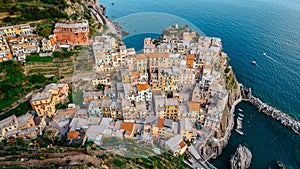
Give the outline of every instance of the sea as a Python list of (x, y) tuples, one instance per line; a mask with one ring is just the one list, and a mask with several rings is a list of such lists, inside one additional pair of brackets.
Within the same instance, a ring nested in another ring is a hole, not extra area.
[[(218, 37), (222, 39), (223, 51), (228, 54), (230, 59), (229, 63), (233, 68), (239, 82), (248, 87), (252, 88), (253, 94), (265, 102), (299, 120), (300, 118), (300, 0), (295, 0), (103, 0), (99, 2), (106, 7), (106, 15), (112, 20), (121, 24), (122, 28), (130, 33), (123, 39), (127, 47), (134, 47), (138, 51), (142, 49), (144, 37), (156, 37), (160, 35), (164, 28), (173, 24), (187, 25), (204, 35), (212, 37)], [(300, 137), (270, 118), (260, 113), (249, 104), (244, 102), (239, 104), (237, 108), (243, 109), (244, 118), (243, 123), (243, 130), (246, 135), (240, 136), (233, 130), (228, 144), (221, 156), (211, 162), (218, 168), (223, 169), (230, 168), (229, 159), (239, 144), (247, 144), (253, 155), (250, 169), (276, 168), (276, 160), (283, 162), (289, 169), (300, 169)], [(252, 65), (251, 61), (256, 61), (258, 65)]]

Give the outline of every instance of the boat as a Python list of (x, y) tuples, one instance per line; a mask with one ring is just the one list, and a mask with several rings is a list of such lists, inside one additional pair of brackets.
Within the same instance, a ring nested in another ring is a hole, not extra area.
[(242, 117), (238, 117), (238, 120), (243, 120), (243, 118)]
[(244, 135), (244, 133), (238, 129), (235, 129), (236, 132), (241, 135)]
[(243, 112), (243, 110), (242, 109), (238, 109), (238, 111)]
[(240, 113), (237, 114), (241, 117), (244, 117), (244, 115)]
[(266, 56), (267, 55), (264, 51), (263, 55)]
[(258, 64), (256, 62), (256, 61), (253, 60), (251, 63), (254, 65)]

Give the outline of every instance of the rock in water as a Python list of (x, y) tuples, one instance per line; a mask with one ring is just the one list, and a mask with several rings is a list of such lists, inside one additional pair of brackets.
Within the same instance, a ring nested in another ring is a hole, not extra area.
[(245, 146), (243, 145), (239, 145), (235, 153), (232, 157), (230, 161), (231, 167), (231, 169), (246, 169), (250, 166), (252, 158), (252, 154), (250, 150)]

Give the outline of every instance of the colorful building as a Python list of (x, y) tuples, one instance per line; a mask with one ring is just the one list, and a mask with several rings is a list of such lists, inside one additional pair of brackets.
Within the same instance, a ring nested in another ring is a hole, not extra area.
[(89, 44), (89, 26), (88, 21), (85, 20), (81, 22), (83, 23), (75, 23), (71, 24), (61, 23), (56, 23), (54, 31), (54, 35), (57, 43), (62, 44), (81, 45), (85, 45)]

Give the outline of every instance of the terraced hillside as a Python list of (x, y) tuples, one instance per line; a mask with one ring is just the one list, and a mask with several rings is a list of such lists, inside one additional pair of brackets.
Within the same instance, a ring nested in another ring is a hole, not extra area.
[(64, 58), (66, 59), (58, 58), (53, 58), (53, 61), (51, 62), (33, 62), (25, 63), (24, 70), (25, 70), (25, 74), (28, 76), (35, 74), (41, 74), (45, 76), (46, 77), (51, 77), (56, 76), (61, 78), (67, 76), (72, 75), (73, 71), (73, 60), (70, 56), (70, 58)]

